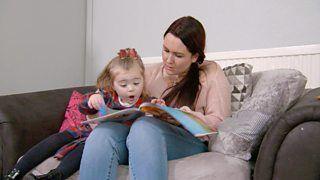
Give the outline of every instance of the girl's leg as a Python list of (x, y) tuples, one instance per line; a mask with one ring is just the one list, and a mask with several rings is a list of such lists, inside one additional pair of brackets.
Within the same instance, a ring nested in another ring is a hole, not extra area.
[(34, 146), (24, 154), (22, 158), (20, 159), (14, 167), (14, 169), (19, 171), (19, 177), (22, 177), (33, 168), (46, 159), (50, 157), (55, 154), (56, 151), (64, 145), (74, 140), (73, 138), (68, 132), (64, 131), (64, 132), (54, 134), (43, 140), (39, 143)]
[(61, 161), (58, 167), (56, 168), (61, 174), (62, 179), (66, 179), (78, 170), (79, 170), (80, 164), (81, 159), (85, 143), (82, 143), (78, 145), (77, 144), (76, 148), (69, 152)]
[(84, 143), (83, 143), (76, 145), (75, 149), (72, 150), (65, 155), (62, 159), (60, 163), (57, 168), (51, 170), (46, 174), (38, 176), (37, 175), (37, 179), (57, 179), (55, 180), (62, 179), (66, 179), (69, 177), (78, 170), (79, 170), (82, 154), (84, 147)]
[(119, 123), (105, 122), (96, 127), (91, 133), (86, 141), (80, 165), (80, 179), (84, 180), (93, 179), (109, 179), (116, 180), (117, 174), (117, 169), (119, 164), (128, 164), (128, 157), (126, 145), (126, 139), (129, 132), (129, 127), (125, 125)]
[(168, 179), (168, 160), (176, 159), (208, 151), (207, 146), (202, 142), (184, 129), (162, 121), (152, 117), (142, 117), (134, 122), (130, 130), (127, 140), (127, 147), (129, 151), (129, 162), (131, 179), (134, 180), (163, 180)]

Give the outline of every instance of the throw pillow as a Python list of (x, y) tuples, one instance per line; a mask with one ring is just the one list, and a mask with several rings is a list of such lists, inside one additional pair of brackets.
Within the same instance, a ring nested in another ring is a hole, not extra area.
[(231, 109), (232, 113), (234, 113), (240, 109), (243, 103), (244, 99), (251, 95), (252, 89), (252, 65), (244, 63), (240, 63), (242, 64), (237, 64), (223, 68), (223, 70), (231, 86)]
[(59, 131), (60, 132), (61, 132), (69, 128), (70, 127), (74, 127), (80, 125), (81, 121), (85, 120), (86, 118), (87, 117), (83, 114), (79, 112), (78, 108), (78, 104), (82, 102), (84, 99), (85, 95), (82, 94), (74, 90), (70, 98), (69, 103), (66, 109), (64, 119)]
[(263, 137), (270, 124), (278, 119), (289, 107), (295, 103), (298, 98), (302, 95), (307, 81), (305, 76), (299, 71), (291, 69), (280, 69), (276, 70), (272, 70), (254, 73), (253, 74), (253, 91), (251, 96), (244, 100), (243, 104), (240, 110), (235, 113), (232, 117), (227, 118), (219, 125), (218, 130), (219, 133), (210, 141), (210, 147), (212, 151), (223, 153), (245, 160), (249, 160), (257, 148), (260, 144)]

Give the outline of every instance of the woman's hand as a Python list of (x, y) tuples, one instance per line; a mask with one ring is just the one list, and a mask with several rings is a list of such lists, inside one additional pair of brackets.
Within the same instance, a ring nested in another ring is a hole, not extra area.
[(152, 103), (161, 105), (166, 106), (165, 101), (162, 99), (158, 99), (160, 98), (156, 99), (152, 99), (151, 102)]
[(183, 106), (179, 108), (181, 111), (188, 112), (193, 111), (187, 106)]
[(103, 98), (101, 94), (94, 94), (92, 95), (91, 95), (88, 101), (88, 104), (89, 108), (99, 110), (106, 105), (105, 104), (105, 103)]

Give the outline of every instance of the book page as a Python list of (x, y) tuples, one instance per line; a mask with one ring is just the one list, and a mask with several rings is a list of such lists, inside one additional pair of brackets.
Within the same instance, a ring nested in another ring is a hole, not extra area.
[(150, 114), (157, 118), (158, 118), (167, 122), (174, 125), (178, 126), (182, 125), (177, 120), (165, 111), (155, 106), (141, 106), (140, 109), (142, 111), (146, 113), (146, 114)]
[(179, 125), (181, 124), (184, 128), (194, 135), (194, 136), (199, 137), (215, 133), (217, 133), (211, 129), (211, 128), (196, 117), (193, 115), (189, 113), (187, 113), (178, 109), (169, 107), (170, 106), (162, 106), (157, 104), (147, 103), (143, 103), (140, 107), (141, 111), (152, 114), (161, 118), (162, 119), (161, 117), (170, 117), (174, 119), (174, 120), (170, 122), (174, 122), (173, 123), (177, 121)]
[[(134, 120), (139, 117), (145, 114), (142, 112), (137, 108), (127, 108), (129, 109), (117, 110), (112, 110), (112, 113), (104, 116), (96, 117), (92, 119), (88, 119), (88, 120), (82, 122), (82, 124), (94, 123), (107, 122), (105, 121), (112, 122), (122, 122), (130, 120)], [(111, 112), (110, 110), (109, 112)]]

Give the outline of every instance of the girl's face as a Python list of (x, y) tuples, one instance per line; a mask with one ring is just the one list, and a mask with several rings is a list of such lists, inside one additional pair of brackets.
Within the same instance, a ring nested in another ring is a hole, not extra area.
[(173, 34), (169, 33), (164, 37), (162, 55), (164, 69), (168, 75), (178, 75), (183, 73), (187, 71), (192, 63), (197, 61), (198, 55), (198, 54), (193, 55), (189, 52), (187, 48), (180, 39), (176, 37)]
[(144, 79), (142, 73), (141, 75), (141, 70), (139, 66), (135, 65), (128, 70), (126, 70), (121, 67), (116, 67), (112, 70), (112, 74), (116, 76), (114, 76), (113, 85), (112, 83), (113, 88), (116, 92), (120, 98), (122, 102), (132, 104), (136, 102), (140, 97), (142, 93), (144, 85)]

